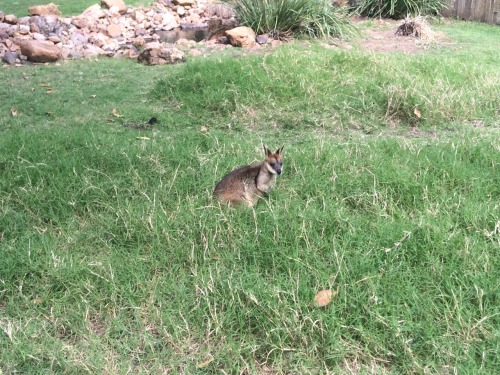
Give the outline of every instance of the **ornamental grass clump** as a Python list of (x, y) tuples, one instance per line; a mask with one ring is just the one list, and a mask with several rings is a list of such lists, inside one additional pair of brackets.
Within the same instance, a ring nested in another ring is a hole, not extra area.
[(242, 24), (251, 28), (258, 34), (268, 33), (272, 37), (278, 39), (289, 39), (295, 36), (305, 36), (325, 38), (334, 37), (346, 38), (355, 32), (355, 28), (349, 21), (347, 8), (341, 7), (333, 7), (330, 0), (233, 0), (228, 2), (234, 9), (238, 19)]
[(362, 0), (356, 10), (362, 15), (370, 17), (379, 17), (400, 19), (409, 15), (413, 16), (420, 15), (434, 15), (439, 13), (443, 9), (444, 5), (443, 0)]

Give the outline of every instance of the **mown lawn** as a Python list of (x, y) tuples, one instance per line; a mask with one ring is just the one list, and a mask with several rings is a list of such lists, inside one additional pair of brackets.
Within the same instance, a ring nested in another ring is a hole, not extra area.
[[(102, 3), (98, 0), (64, 0), (59, 2), (47, 0), (0, 0), (0, 10), (7, 14), (14, 14), (19, 17), (29, 15), (28, 10), (29, 7), (37, 5), (42, 5), (52, 3), (56, 4), (63, 15), (75, 15), (79, 14), (88, 7), (92, 5)], [(124, 2), (129, 6), (142, 5), (148, 5), (152, 3), (152, 1), (144, 0), (128, 0)]]
[[(491, 42), (500, 41), (499, 28), (458, 23), (438, 26), (450, 36), (452, 44), (416, 55), (370, 54), (356, 48), (346, 51), (296, 43), (259, 55), (237, 53), (189, 60), (185, 65), (146, 67), (127, 60), (71, 61), (55, 65), (0, 69), (0, 370), (4, 373), (272, 373), (350, 373), (354, 374), (451, 373), (494, 374), (500, 370), (500, 279), (500, 135), (500, 71)], [(262, 142), (274, 148), (284, 144), (284, 172), (270, 196), (252, 209), (228, 208), (211, 200), (211, 191), (218, 180), (233, 167), (262, 159)], [(312, 306), (316, 291), (331, 288), (338, 294), (325, 309)], [(481, 36), (473, 46), (468, 45), (479, 28)], [(152, 116), (159, 121), (151, 127), (147, 122)]]

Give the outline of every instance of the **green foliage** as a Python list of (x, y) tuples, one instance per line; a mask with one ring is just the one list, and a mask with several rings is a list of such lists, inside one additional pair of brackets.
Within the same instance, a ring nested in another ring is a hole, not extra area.
[[(212, 123), (222, 115), (232, 122), (240, 122), (251, 112), (254, 117), (249, 120), (259, 125), (273, 120), (281, 127), (292, 129), (315, 128), (359, 128), (368, 131), (390, 124), (400, 124), (404, 126), (427, 125), (435, 126), (452, 121), (468, 121), (472, 119), (484, 119), (488, 125), (495, 120), (500, 103), (500, 75), (495, 66), (483, 66), (471, 65), (470, 55), (458, 58), (451, 57), (447, 52), (416, 56), (400, 55), (372, 55), (350, 51), (326, 50), (322, 47), (286, 46), (267, 56), (249, 56), (244, 59), (199, 60), (183, 66), (175, 73), (159, 81), (153, 91), (153, 96), (162, 100), (176, 113), (196, 124)], [(199, 107), (207, 110), (207, 119), (198, 111)], [(212, 126), (227, 126), (227, 121), (219, 122)], [(422, 113), (420, 118), (415, 113), (416, 108)]]
[(425, 15), (433, 15), (438, 14), (444, 6), (443, 0), (361, 0), (357, 10), (361, 15), (372, 17), (384, 17), (400, 19), (410, 15), (410, 16)]
[(241, 23), (251, 28), (258, 34), (268, 33), (278, 38), (285, 38), (295, 35), (305, 35), (324, 38), (329, 37), (347, 37), (353, 35), (354, 28), (348, 19), (348, 14), (346, 9), (333, 7), (330, 0), (235, 0), (230, 2), (236, 12), (237, 16)]
[[(500, 196), (497, 49), (498, 27), (454, 22), (441, 28), (453, 36), (454, 48), (410, 56), (369, 55), (354, 48), (348, 52), (316, 46), (308, 48), (295, 44), (260, 55), (239, 55), (188, 61), (185, 65), (146, 67), (121, 58), (0, 69), (0, 372), (33, 374), (270, 373), (389, 373), (396, 374), (435, 373), (496, 374), (499, 366), (500, 288), (499, 280)], [(225, 173), (237, 166), (262, 159), (262, 141), (275, 148), (284, 143), (284, 172), (269, 195), (252, 210), (225, 207), (211, 200), (212, 188)], [(338, 290), (338, 295), (324, 310), (312, 307), (313, 295), (323, 287)], [(426, 120), (408, 132), (406, 119), (417, 104)], [(377, 136), (358, 131), (361, 122)], [(144, 126), (152, 115), (159, 119), (152, 127)], [(438, 117), (443, 108), (451, 111)]]

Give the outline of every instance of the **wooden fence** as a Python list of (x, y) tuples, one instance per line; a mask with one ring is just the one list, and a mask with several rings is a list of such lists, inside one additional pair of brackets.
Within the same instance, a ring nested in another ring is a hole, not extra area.
[(446, 17), (455, 17), (466, 20), (486, 22), (492, 24), (500, 25), (500, 0), (444, 0), (448, 8), (442, 11), (443, 15)]

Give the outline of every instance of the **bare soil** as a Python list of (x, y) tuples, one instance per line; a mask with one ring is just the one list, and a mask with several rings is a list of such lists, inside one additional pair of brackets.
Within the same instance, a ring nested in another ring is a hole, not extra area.
[[(400, 36), (396, 35), (396, 31), (401, 23), (401, 21), (395, 20), (380, 19), (369, 21), (358, 19), (353, 20), (362, 31), (362, 37), (359, 42), (362, 48), (373, 52), (399, 52), (412, 54), (422, 52), (429, 48), (430, 44), (438, 44), (444, 40), (444, 36), (438, 33), (433, 32), (433, 34), (424, 38), (417, 38), (413, 36)], [(366, 21), (371, 23), (368, 28), (362, 26)]]

